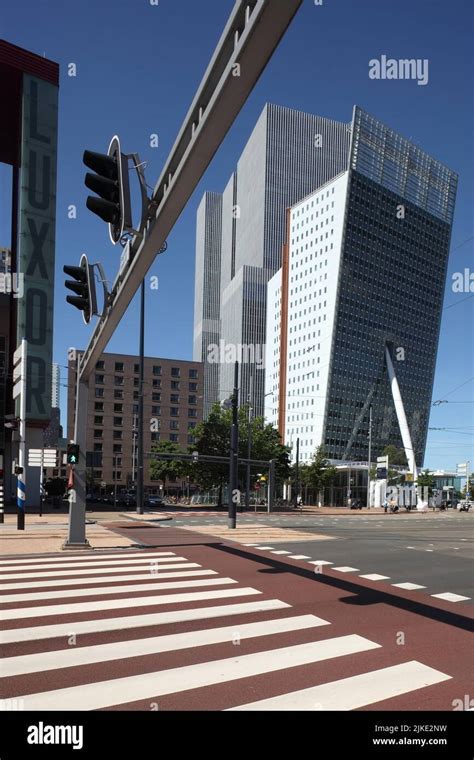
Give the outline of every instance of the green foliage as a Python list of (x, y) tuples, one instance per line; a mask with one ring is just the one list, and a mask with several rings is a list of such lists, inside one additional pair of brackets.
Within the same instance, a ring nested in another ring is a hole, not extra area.
[(393, 465), (406, 466), (408, 465), (407, 459), (404, 450), (398, 448), (392, 444), (388, 444), (383, 450), (383, 455), (388, 456), (389, 460), (389, 465)]
[[(184, 478), (189, 473), (190, 469), (189, 463), (178, 460), (151, 460), (150, 465), (150, 475), (151, 479), (164, 481), (171, 478)], [(152, 452), (181, 454), (186, 454), (177, 443), (164, 440), (159, 442), (153, 443), (152, 448)]]
[[(337, 471), (335, 467), (330, 465), (326, 457), (325, 451), (323, 446), (319, 446), (315, 451), (309, 464), (305, 463), (299, 466), (299, 477), (301, 484), (306, 485), (310, 488), (319, 490), (330, 484), (334, 478)], [(295, 468), (293, 466), (293, 478), (295, 473), (294, 472)]]
[[(198, 424), (194, 431), (195, 443), (190, 447), (190, 451), (196, 451), (200, 454), (230, 458), (230, 437), (232, 421), (232, 410), (222, 409), (219, 403), (215, 403), (207, 419)], [(277, 481), (288, 477), (290, 472), (289, 461), (289, 448), (282, 445), (278, 431), (271, 425), (265, 423), (262, 416), (251, 419), (251, 436), (252, 442), (251, 459), (266, 460), (275, 459), (275, 470)], [(229, 463), (207, 463), (202, 461), (192, 465), (192, 477), (203, 489), (221, 486), (228, 481), (229, 471)], [(249, 429), (249, 407), (241, 407), (238, 412), (239, 432), (239, 459), (247, 458), (247, 445)], [(245, 479), (245, 466), (241, 466), (238, 473), (242, 485)], [(262, 470), (263, 466), (252, 467), (252, 480)]]

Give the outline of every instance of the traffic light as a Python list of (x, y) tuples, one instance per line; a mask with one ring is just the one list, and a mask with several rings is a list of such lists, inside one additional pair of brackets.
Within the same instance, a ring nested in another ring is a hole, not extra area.
[(85, 150), (83, 160), (84, 164), (96, 173), (87, 173), (85, 179), (85, 185), (100, 197), (88, 196), (86, 203), (86, 207), (108, 224), (110, 238), (113, 244), (118, 243), (124, 231), (132, 227), (130, 194), (128, 170), (128, 157), (121, 153), (119, 139), (116, 135), (111, 141), (107, 155)]
[(66, 280), (65, 286), (74, 292), (74, 296), (68, 295), (65, 300), (83, 312), (83, 319), (86, 325), (90, 322), (91, 316), (97, 313), (97, 302), (93, 266), (88, 263), (87, 255), (83, 254), (81, 258), (79, 266), (64, 265), (63, 272), (73, 278), (73, 280)]
[(194, 451), (192, 454), (192, 463), (198, 463), (199, 461), (199, 453), (198, 451)]
[(67, 464), (77, 464), (79, 460), (79, 444), (67, 444)]

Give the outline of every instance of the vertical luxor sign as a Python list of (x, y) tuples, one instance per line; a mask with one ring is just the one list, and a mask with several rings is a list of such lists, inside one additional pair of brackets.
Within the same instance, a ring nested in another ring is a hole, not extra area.
[(18, 300), (17, 331), (17, 344), (25, 337), (28, 345), (26, 416), (28, 420), (49, 420), (51, 412), (51, 391), (55, 244), (58, 88), (54, 85), (24, 73), (23, 80), (20, 196), (19, 211), (18, 267), (24, 278), (24, 297)]

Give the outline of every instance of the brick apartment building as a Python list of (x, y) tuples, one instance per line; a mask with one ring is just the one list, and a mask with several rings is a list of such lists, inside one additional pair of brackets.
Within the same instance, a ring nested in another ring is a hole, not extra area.
[[(116, 484), (118, 489), (132, 486), (136, 479), (136, 433), (138, 410), (139, 372), (139, 358), (135, 356), (105, 353), (98, 362), (89, 383), (87, 434), (87, 456), (88, 472), (93, 476), (95, 489), (106, 483), (107, 490)], [(203, 417), (203, 364), (198, 362), (145, 357), (144, 388), (144, 451), (150, 452), (155, 441), (173, 441), (186, 451), (194, 441), (193, 430)], [(76, 359), (68, 362), (68, 440), (73, 440), (74, 432), (77, 360), (82, 353), (78, 352)], [(149, 473), (149, 460), (145, 460), (144, 484), (147, 489), (158, 491), (158, 483), (151, 480)], [(179, 490), (184, 489), (184, 484), (177, 482), (166, 485)]]

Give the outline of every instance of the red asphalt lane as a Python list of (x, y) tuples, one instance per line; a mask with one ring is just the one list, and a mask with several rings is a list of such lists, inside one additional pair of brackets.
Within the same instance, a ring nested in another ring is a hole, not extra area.
[[(257, 596), (200, 602), (199, 607), (277, 598), (293, 606), (286, 609), (160, 626), (159, 635), (234, 625), (237, 633), (240, 621), (247, 623), (313, 613), (329, 622), (328, 626), (258, 638), (242, 639), (239, 646), (231, 642), (13, 677), (5, 680), (3, 696), (15, 696), (232, 657), (345, 635), (357, 634), (379, 644), (382, 648), (266, 674), (159, 697), (159, 710), (219, 710), (410, 661), (415, 660), (451, 676), (451, 680), (361, 708), (365, 710), (453, 710), (452, 701), (472, 692), (474, 673), (470, 634), (474, 613), (471, 606), (431, 599), (427, 594), (396, 589), (384, 582), (372, 582), (352, 575), (344, 577), (324, 566), (322, 573), (314, 573), (314, 566), (210, 536), (178, 528), (126, 523), (109, 524), (116, 532), (134, 538), (152, 550), (169, 550), (218, 573), (261, 591)], [(9, 621), (4, 622), (4, 629), (69, 622), (73, 633), (75, 621), (131, 615), (196, 607), (194, 602), (139, 609), (133, 607), (133, 599), (145, 593), (130, 594), (130, 608), (119, 610)], [(156, 626), (78, 635), (77, 647), (156, 636)], [(70, 648), (65, 637), (38, 642), (34, 641), (3, 645), (4, 657)], [(106, 708), (112, 710), (150, 710), (151, 699)], [(2, 607), (39, 606), (41, 602), (26, 602)], [(68, 569), (58, 572), (56, 590), (61, 589), (61, 575), (68, 576)], [(78, 588), (88, 585), (87, 575), (78, 579)], [(126, 574), (140, 572), (143, 568), (129, 566)], [(51, 604), (76, 601), (71, 598), (45, 602)], [(101, 597), (92, 595), (79, 601), (93, 601)], [(400, 634), (404, 634), (405, 644), (397, 644)], [(101, 551), (100, 559), (107, 566), (107, 557)], [(114, 559), (121, 553), (109, 552)]]

